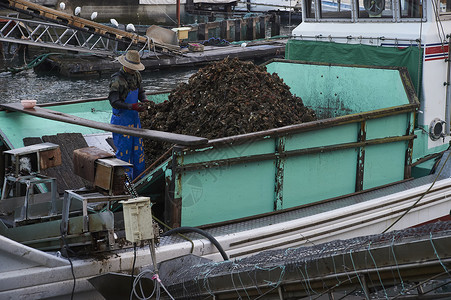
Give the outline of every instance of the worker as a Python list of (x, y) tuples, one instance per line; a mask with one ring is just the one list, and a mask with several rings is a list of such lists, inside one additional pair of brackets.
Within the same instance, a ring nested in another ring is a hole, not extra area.
[[(111, 124), (124, 126), (134, 128), (141, 128), (139, 113), (145, 110), (145, 102), (149, 102), (146, 97), (145, 92), (142, 86), (142, 78), (140, 72), (146, 67), (141, 63), (139, 53), (135, 50), (128, 50), (125, 55), (121, 55), (117, 59), (122, 66), (119, 71), (112, 75), (110, 84), (109, 99), (113, 111), (111, 119)], [(143, 145), (142, 138), (117, 133), (113, 133), (113, 141), (116, 148), (116, 157), (122, 160), (133, 164), (133, 168), (125, 170), (132, 180), (142, 173), (145, 168)]]

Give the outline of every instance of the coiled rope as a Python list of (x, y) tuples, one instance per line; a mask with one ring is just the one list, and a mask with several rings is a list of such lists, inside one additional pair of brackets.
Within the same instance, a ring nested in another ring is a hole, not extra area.
[(23, 66), (18, 68), (10, 67), (6, 67), (5, 71), (8, 72), (14, 73), (14, 74), (22, 71), (37, 67), (39, 65), (46, 59), (51, 55), (59, 55), (62, 53), (44, 53), (46, 54), (42, 54), (33, 59), (30, 63), (26, 64)]

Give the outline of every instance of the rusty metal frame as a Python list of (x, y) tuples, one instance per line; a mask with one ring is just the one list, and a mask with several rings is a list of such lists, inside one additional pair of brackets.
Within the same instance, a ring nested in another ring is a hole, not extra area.
[(172, 152), (171, 167), (173, 171), (171, 177), (165, 177), (165, 191), (164, 204), (165, 208), (164, 211), (164, 215), (165, 223), (168, 224), (172, 228), (180, 227), (181, 225), (182, 201), (181, 197), (176, 197), (175, 193), (175, 189), (176, 185), (180, 186), (182, 184), (180, 182), (181, 178), (180, 173), (174, 171), (177, 167), (177, 157), (182, 150), (182, 147), (178, 146), (174, 146)]
[[(211, 147), (211, 146), (215, 147), (227, 144), (243, 144), (250, 140), (262, 140), (266, 138), (272, 138), (272, 137), (311, 131), (323, 128), (328, 128), (336, 126), (365, 121), (398, 114), (413, 112), (419, 108), (419, 103), (412, 103), (404, 105), (397, 106), (386, 109), (360, 113), (333, 118), (331, 118), (292, 125), (256, 132), (211, 140), (204, 146)], [(195, 149), (194, 147), (190, 147), (190, 149)]]
[[(358, 150), (357, 162), (356, 179), (356, 184), (355, 191), (359, 191), (363, 190), (364, 173), (365, 151), (365, 147), (359, 147)], [(360, 142), (365, 142), (366, 140), (366, 121), (362, 121), (364, 122), (361, 122), (360, 129), (357, 140)]]
[(241, 157), (209, 161), (209, 162), (194, 163), (190, 164), (177, 166), (175, 171), (179, 172), (210, 168), (215, 167), (228, 166), (243, 163), (284, 158), (309, 154), (313, 154), (353, 148), (360, 148), (371, 145), (376, 145), (395, 142), (406, 141), (410, 141), (417, 137), (415, 135), (408, 135), (404, 136), (400, 136), (375, 139), (356, 142), (339, 144), (328, 146), (315, 147), (306, 149), (300, 149), (275, 153), (252, 155)]
[(285, 157), (280, 154), (286, 153), (285, 148), (285, 137), (276, 138), (275, 147), (275, 168), (276, 172), (275, 177), (275, 187), (274, 208), (274, 212), (283, 208), (283, 182), (284, 178), (283, 173), (285, 161)]

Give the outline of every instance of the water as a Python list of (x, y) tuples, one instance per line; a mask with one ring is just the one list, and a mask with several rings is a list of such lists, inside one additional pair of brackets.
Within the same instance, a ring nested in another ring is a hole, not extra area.
[[(67, 100), (84, 99), (103, 97), (108, 97), (110, 76), (95, 78), (72, 79), (59, 75), (37, 74), (31, 69), (14, 74), (9, 72), (2, 71), (9, 67), (13, 67), (17, 68), (25, 65), (25, 61), (30, 62), (34, 56), (32, 55), (25, 60), (24, 58), (14, 54), (9, 57), (3, 59), (0, 55), (0, 103), (10, 103), (17, 102), (23, 99), (37, 99), (38, 103), (59, 102)], [(141, 73), (143, 78), (143, 85), (146, 91), (151, 92), (167, 91), (172, 89), (182, 82), (187, 82), (190, 76), (197, 72), (198, 68), (173, 69), (154, 71), (145, 71)], [(294, 26), (285, 25), (281, 27), (281, 34), (285, 35), (290, 33)], [(12, 49), (10, 53), (19, 53), (18, 49)], [(17, 45), (12, 45), (12, 47), (17, 47)]]
[[(61, 76), (37, 74), (31, 69), (14, 74), (7, 72), (0, 73), (0, 103), (10, 103), (17, 102), (23, 99), (37, 99), (38, 103), (59, 102), (67, 100), (84, 99), (103, 97), (108, 97), (110, 76), (96, 78), (76, 79), (72, 79)], [(166, 70), (142, 72), (143, 81), (143, 85), (146, 91), (151, 92), (158, 92), (172, 89), (182, 82), (187, 82), (190, 76), (195, 73), (198, 69), (179, 69), (175, 70)]]

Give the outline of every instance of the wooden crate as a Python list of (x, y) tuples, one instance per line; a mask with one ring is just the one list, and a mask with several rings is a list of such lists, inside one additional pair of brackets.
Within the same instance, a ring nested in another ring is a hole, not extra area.
[(126, 162), (116, 158), (105, 158), (96, 160), (96, 167), (94, 185), (102, 189), (107, 192), (111, 195), (117, 195), (125, 193), (125, 186), (126, 176), (125, 174), (126, 168), (132, 167), (132, 164)]

